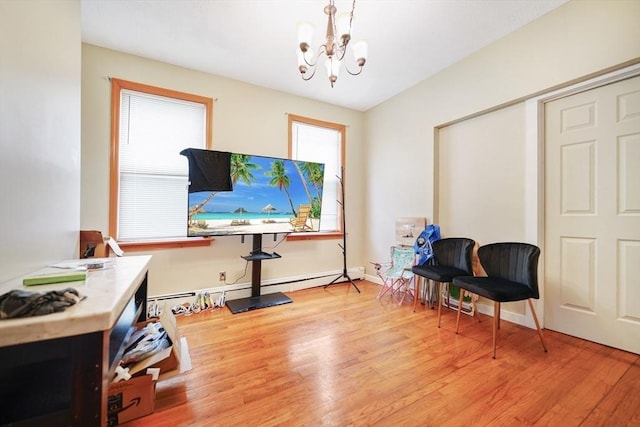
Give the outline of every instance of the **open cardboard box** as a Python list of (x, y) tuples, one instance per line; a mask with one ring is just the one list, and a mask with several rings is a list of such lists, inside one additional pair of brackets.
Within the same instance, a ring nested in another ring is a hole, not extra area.
[(101, 232), (93, 230), (80, 230), (80, 252), (79, 257), (82, 258), (92, 257), (99, 258), (104, 258), (109, 256), (109, 246), (105, 244), (105, 242)]
[(122, 256), (124, 253), (115, 240), (110, 237), (104, 237), (100, 231), (94, 230), (80, 230), (80, 239), (79, 258), (108, 258), (110, 254), (110, 249), (118, 256)]
[(110, 384), (108, 392), (108, 414), (107, 425), (110, 427), (147, 415), (153, 412), (155, 404), (155, 389), (156, 381), (153, 375), (149, 374), (145, 374), (123, 381)]
[[(182, 343), (177, 326), (176, 319), (172, 312), (165, 308), (157, 319), (163, 326), (171, 343), (171, 346), (155, 354), (148, 358), (142, 360), (129, 367), (129, 373), (133, 376), (144, 371), (148, 368), (160, 368), (160, 379), (167, 377), (169, 372), (174, 374), (178, 372), (182, 372), (180, 364), (182, 352)], [(155, 319), (148, 322), (139, 324), (138, 329), (143, 328), (147, 323), (157, 321)]]
[[(175, 316), (166, 307), (161, 313), (159, 318), (137, 324), (139, 330), (149, 323), (157, 321), (161, 323), (165, 330), (171, 343), (170, 347), (129, 367), (129, 374), (133, 375), (129, 380), (113, 383), (109, 386), (108, 397), (108, 427), (114, 426), (152, 413), (155, 406), (155, 393), (156, 381), (168, 378), (191, 369), (191, 363), (186, 338), (180, 338)], [(159, 375), (152, 375), (148, 373), (155, 368), (159, 371)]]

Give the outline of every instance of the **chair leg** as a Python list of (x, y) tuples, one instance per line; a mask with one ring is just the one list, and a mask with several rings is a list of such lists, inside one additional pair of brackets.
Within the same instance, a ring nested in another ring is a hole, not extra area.
[(528, 301), (533, 317), (537, 330), (541, 343), (545, 352), (547, 352), (547, 348), (545, 344), (542, 332), (539, 323), (537, 316), (532, 303), (531, 299), (529, 297)]
[(387, 287), (387, 283), (384, 279), (381, 287), (382, 288), (380, 288), (376, 297), (378, 299), (380, 299), (389, 289), (388, 285)]
[(498, 327), (500, 320), (499, 321), (500, 311), (500, 302), (494, 301), (494, 310), (493, 331), (493, 359), (497, 358), (496, 357), (497, 332)]
[(441, 302), (442, 294), (442, 286), (441, 282), (434, 282), (437, 283), (436, 288), (437, 292), (436, 297), (436, 302), (438, 306), (438, 328), (440, 328), (441, 324), (442, 300)]
[(461, 316), (461, 312), (464, 292), (462, 288), (459, 288), (460, 295), (459, 298), (457, 314), (456, 325), (456, 334), (458, 334), (460, 318)]
[(414, 276), (415, 290), (415, 294), (413, 312), (416, 312), (419, 297), (421, 288), (424, 289), (425, 286), (423, 284), (425, 280), (426, 282), (426, 278), (419, 276), (421, 277)]
[(450, 283), (447, 283), (446, 286), (447, 291), (446, 295), (446, 299), (447, 307), (451, 308), (450, 307)]
[(400, 279), (392, 279), (391, 284), (390, 292), (392, 299), (392, 301), (398, 301), (398, 293), (401, 287), (401, 283)]
[(409, 292), (410, 282), (405, 279), (402, 279), (401, 282), (399, 289), (402, 294), (401, 298), (398, 305), (402, 305), (408, 292)]

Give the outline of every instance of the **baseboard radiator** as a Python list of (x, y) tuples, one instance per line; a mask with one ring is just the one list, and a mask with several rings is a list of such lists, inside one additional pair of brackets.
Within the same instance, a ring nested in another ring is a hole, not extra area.
[[(298, 290), (327, 285), (336, 278), (340, 277), (336, 284), (343, 283), (346, 279), (342, 275), (342, 270), (334, 270), (336, 271), (318, 272), (312, 274), (262, 280), (261, 287), (261, 293), (265, 294), (277, 292), (290, 292)], [(186, 302), (194, 302), (197, 294), (208, 292), (214, 298), (224, 292), (227, 300), (242, 298), (251, 296), (251, 283), (248, 281), (242, 283), (195, 289), (182, 292), (152, 296), (147, 297), (149, 302), (161, 306), (165, 305), (169, 307)], [(356, 267), (348, 269), (348, 276), (354, 280), (360, 280), (365, 278), (364, 267)]]

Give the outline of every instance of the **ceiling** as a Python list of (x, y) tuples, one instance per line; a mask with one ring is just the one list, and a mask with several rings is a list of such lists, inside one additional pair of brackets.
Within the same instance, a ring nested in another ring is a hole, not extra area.
[[(81, 0), (83, 42), (201, 71), (361, 111), (365, 111), (388, 99), (563, 4), (569, 0), (358, 0), (355, 5), (352, 41), (365, 40), (369, 43), (368, 59), (361, 76), (351, 76), (343, 71), (332, 89), (323, 66), (310, 81), (303, 81), (298, 73), (296, 52), (298, 22), (309, 21), (315, 26), (313, 48), (317, 51), (326, 30), (326, 16), (322, 10), (329, 0)], [(349, 11), (353, 0), (335, 0), (338, 13)], [(350, 55), (347, 62), (354, 65)]]

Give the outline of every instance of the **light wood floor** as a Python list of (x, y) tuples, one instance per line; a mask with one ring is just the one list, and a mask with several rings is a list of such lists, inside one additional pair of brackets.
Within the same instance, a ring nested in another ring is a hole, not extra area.
[(491, 356), (491, 318), (479, 314), (480, 322), (463, 314), (459, 336), (454, 333), (455, 311), (444, 310), (442, 328), (436, 326), (437, 311), (422, 307), (414, 314), (410, 301), (399, 307), (387, 297), (376, 301), (377, 284), (359, 281), (360, 295), (351, 285), (340, 284), (288, 293), (294, 303), (233, 315), (226, 308), (177, 318), (181, 334), (187, 338), (194, 369), (176, 378), (158, 382), (155, 413), (132, 422), (129, 426), (367, 426), (371, 425), (392, 426), (517, 426), (522, 425), (567, 426), (640, 426), (640, 356), (545, 330), (545, 337), (549, 352), (544, 352), (535, 331), (502, 321), (496, 361)]

